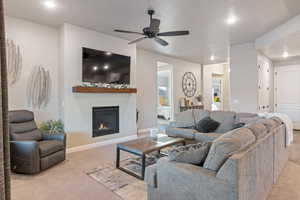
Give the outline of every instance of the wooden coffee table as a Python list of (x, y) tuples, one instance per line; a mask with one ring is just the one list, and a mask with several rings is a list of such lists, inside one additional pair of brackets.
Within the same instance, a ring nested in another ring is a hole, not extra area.
[[(169, 137), (166, 135), (159, 134), (157, 139), (153, 139), (149, 137), (141, 138), (122, 143), (117, 144), (116, 166), (116, 168), (117, 168), (133, 176), (142, 180), (144, 180), (145, 171), (146, 165), (146, 154), (148, 154), (157, 150), (160, 154), (160, 150), (164, 148), (169, 147), (176, 144), (181, 144), (185, 145), (185, 140), (182, 138), (177, 138)], [(141, 173), (140, 175), (133, 172), (120, 166), (120, 151), (124, 151), (141, 157), (142, 161), (141, 165), (142, 169)]]

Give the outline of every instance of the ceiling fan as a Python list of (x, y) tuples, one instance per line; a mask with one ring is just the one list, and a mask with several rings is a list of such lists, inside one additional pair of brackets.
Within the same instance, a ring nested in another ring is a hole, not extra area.
[(161, 33), (159, 32), (160, 20), (155, 18), (153, 18), (155, 11), (151, 9), (147, 11), (150, 16), (150, 26), (148, 27), (143, 28), (142, 32), (129, 31), (125, 30), (116, 29), (113, 31), (124, 33), (134, 34), (138, 35), (142, 35), (142, 37), (136, 39), (128, 43), (129, 44), (133, 44), (141, 41), (145, 39), (153, 39), (161, 45), (163, 46), (167, 46), (168, 44), (168, 42), (160, 38), (161, 35), (161, 37), (166, 36), (177, 36), (188, 35), (189, 33), (190, 32), (186, 30), (182, 31), (178, 31), (162, 32)]

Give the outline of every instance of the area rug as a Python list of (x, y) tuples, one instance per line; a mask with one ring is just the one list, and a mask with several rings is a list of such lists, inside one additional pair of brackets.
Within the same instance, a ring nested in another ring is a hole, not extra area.
[[(99, 183), (104, 185), (110, 190), (119, 196), (124, 200), (147, 200), (147, 192), (146, 183), (134, 177), (129, 175), (115, 167), (115, 162), (110, 162), (86, 172), (86, 174)], [(128, 157), (120, 162), (121, 166), (132, 171), (136, 173), (141, 173), (141, 159), (134, 157)], [(156, 163), (158, 157), (154, 156), (149, 156), (146, 160), (147, 166)]]

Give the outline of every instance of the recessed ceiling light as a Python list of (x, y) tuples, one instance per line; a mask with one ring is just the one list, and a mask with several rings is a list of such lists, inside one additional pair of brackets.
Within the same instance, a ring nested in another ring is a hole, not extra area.
[(108, 67), (110, 66), (106, 65), (102, 68), (106, 70), (110, 68)]
[(231, 14), (227, 19), (227, 23), (228, 25), (232, 25), (236, 23), (237, 21), (237, 17), (235, 15)]
[(56, 6), (55, 2), (52, 0), (48, 0), (50, 1), (45, 1), (44, 4), (47, 8), (54, 9)]
[(112, 53), (110, 52), (106, 52), (106, 55), (112, 55)]
[(286, 50), (282, 55), (283, 58), (285, 58), (289, 57), (289, 54)]
[(99, 70), (98, 69), (98, 66), (94, 66), (93, 69), (95, 71)]
[(215, 60), (215, 56), (213, 55), (211, 55), (210, 60), (213, 61)]

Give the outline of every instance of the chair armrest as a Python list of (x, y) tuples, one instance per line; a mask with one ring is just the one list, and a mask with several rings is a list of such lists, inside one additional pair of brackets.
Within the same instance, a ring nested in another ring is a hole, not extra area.
[(42, 135), (42, 139), (45, 140), (56, 140), (65, 142), (66, 140), (66, 134), (64, 133), (55, 133), (43, 132)]
[(24, 173), (32, 174), (36, 173), (40, 171), (40, 159), (38, 142), (34, 141), (10, 141), (11, 157), (11, 166), (12, 170), (17, 172)]
[(158, 188), (162, 196), (167, 196), (174, 200), (184, 199), (189, 200), (207, 199), (222, 200), (229, 200), (236, 199), (235, 187), (224, 180), (220, 179), (216, 177), (216, 172), (211, 170), (206, 169), (195, 165), (170, 161), (166, 158), (163, 158), (158, 161), (157, 166), (157, 182)]

